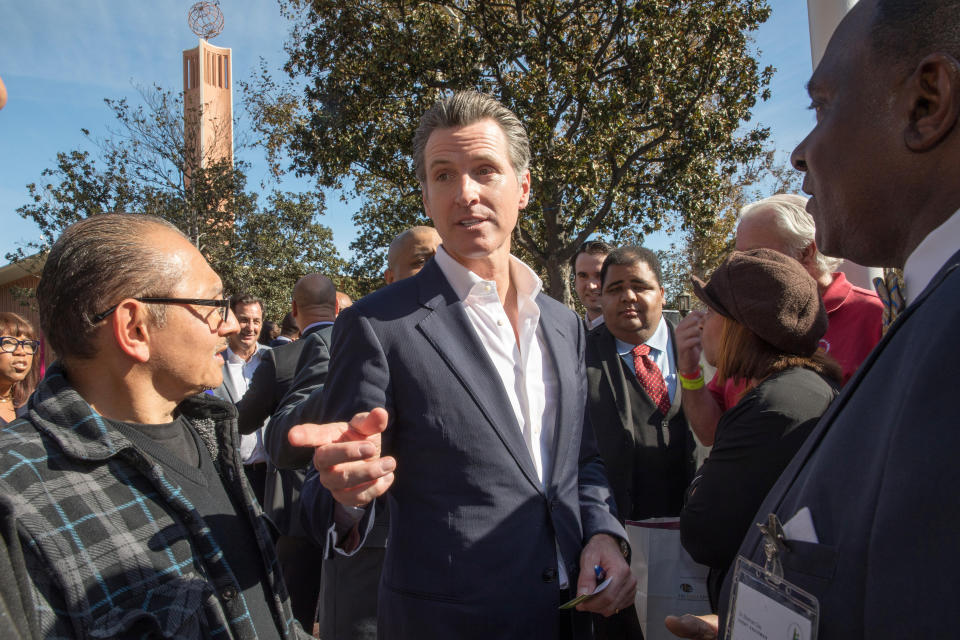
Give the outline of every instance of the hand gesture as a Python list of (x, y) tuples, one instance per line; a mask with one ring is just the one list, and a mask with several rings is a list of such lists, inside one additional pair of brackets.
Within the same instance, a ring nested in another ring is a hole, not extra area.
[(312, 462), (318, 473), (321, 484), (328, 489), (336, 500), (346, 506), (357, 507), (364, 506), (387, 491), (394, 479), (395, 459), (389, 456), (381, 457), (381, 435), (388, 422), (388, 414), (383, 408), (376, 408), (368, 412), (356, 414), (348, 423), (313, 424), (309, 423), (297, 425), (290, 429), (288, 437), (290, 443), (295, 446), (315, 448)]

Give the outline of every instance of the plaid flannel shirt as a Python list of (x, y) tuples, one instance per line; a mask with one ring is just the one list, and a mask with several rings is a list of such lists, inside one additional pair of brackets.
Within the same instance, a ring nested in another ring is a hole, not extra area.
[[(9, 594), (19, 596), (30, 636), (46, 638), (162, 637), (167, 638), (256, 638), (255, 631), (241, 587), (203, 518), (188, 501), (175, 480), (93, 410), (68, 383), (60, 366), (53, 366), (30, 400), (28, 415), (0, 428), (0, 528), (6, 553), (0, 566), (12, 567), (17, 587), (3, 586), (4, 603), (12, 610)], [(234, 407), (207, 394), (187, 398), (179, 408), (199, 432), (234, 503), (245, 505), (243, 516), (251, 520), (272, 600), (268, 605), (285, 638), (308, 638), (293, 617), (265, 519), (242, 472)]]

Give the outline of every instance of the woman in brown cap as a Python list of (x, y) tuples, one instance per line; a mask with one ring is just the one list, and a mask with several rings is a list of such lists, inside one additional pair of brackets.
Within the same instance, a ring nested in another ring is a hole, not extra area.
[[(836, 395), (842, 373), (839, 365), (818, 347), (827, 326), (827, 318), (815, 281), (796, 260), (771, 249), (734, 252), (714, 273), (707, 285), (694, 277), (694, 291), (709, 309), (701, 325), (703, 350), (706, 360), (717, 369), (718, 382), (737, 377), (749, 382), (738, 403), (721, 416), (712, 451), (691, 483), (681, 518), (681, 542), (695, 560), (710, 567), (708, 590), (714, 612), (723, 579), (765, 496)], [(680, 383), (687, 389), (704, 385), (701, 371), (697, 379), (683, 378)]]

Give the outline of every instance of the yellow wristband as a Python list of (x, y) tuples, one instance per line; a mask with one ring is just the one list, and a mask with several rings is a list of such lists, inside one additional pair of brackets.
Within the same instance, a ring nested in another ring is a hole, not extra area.
[(678, 376), (680, 380), (682, 388), (686, 390), (697, 390), (702, 388), (705, 386), (705, 382), (702, 368), (700, 368), (698, 377), (694, 378), (687, 378), (680, 372)]

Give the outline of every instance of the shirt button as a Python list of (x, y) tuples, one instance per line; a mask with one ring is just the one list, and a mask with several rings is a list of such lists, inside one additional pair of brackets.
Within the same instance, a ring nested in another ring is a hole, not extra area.
[(504, 324), (502, 319), (498, 319), (497, 322), (498, 326), (503, 326), (503, 324)]

